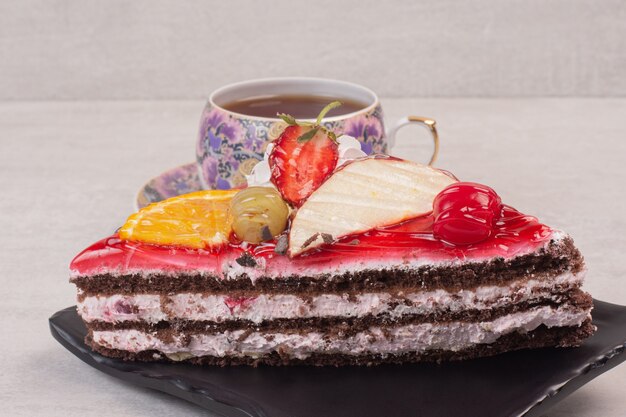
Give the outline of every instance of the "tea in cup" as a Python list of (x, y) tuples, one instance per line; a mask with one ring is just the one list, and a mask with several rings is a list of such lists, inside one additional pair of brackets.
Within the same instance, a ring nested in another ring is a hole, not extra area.
[(394, 145), (397, 129), (412, 123), (417, 123), (427, 127), (432, 136), (435, 146), (429, 163), (434, 162), (438, 149), (438, 137), (434, 121), (427, 118), (412, 116), (401, 119), (392, 130), (386, 131), (380, 102), (376, 94), (369, 89), (356, 84), (336, 80), (300, 77), (288, 77), (247, 81), (225, 86), (212, 93), (202, 113), (196, 149), (196, 159), (202, 184), (205, 189), (226, 189), (246, 186), (246, 176), (263, 157), (268, 144), (278, 138), (287, 125), (276, 113), (287, 113), (300, 120), (313, 122), (322, 108), (330, 102), (338, 100), (342, 105), (330, 111), (322, 120), (322, 125), (330, 131), (351, 136), (359, 141), (363, 152), (367, 155), (385, 153)]

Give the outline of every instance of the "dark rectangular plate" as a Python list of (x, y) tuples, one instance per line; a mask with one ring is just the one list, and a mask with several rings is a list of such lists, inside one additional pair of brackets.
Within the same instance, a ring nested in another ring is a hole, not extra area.
[(338, 416), (345, 417), (416, 416), (441, 417), (472, 416), (491, 417), (514, 416), (539, 417), (549, 408), (594, 378), (625, 360), (624, 349), (626, 345), (626, 307), (596, 301), (592, 319), (599, 330), (579, 348), (559, 349), (551, 348), (512, 352), (489, 358), (439, 364), (424, 364), (334, 368), (326, 367), (201, 367), (183, 364), (126, 362), (101, 356), (83, 344), (86, 329), (73, 306), (55, 313), (49, 320), (52, 334), (63, 346), (86, 363), (101, 371), (129, 382), (168, 393), (186, 400), (226, 417), (254, 416), (259, 417), (301, 417)]

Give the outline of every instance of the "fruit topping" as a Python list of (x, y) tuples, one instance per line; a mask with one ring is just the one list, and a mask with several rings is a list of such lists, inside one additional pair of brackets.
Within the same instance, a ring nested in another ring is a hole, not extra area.
[(428, 166), (408, 161), (382, 156), (376, 156), (353, 161), (338, 169), (320, 188), (313, 192), (296, 213), (291, 226), (288, 254), (293, 256), (345, 236), (364, 232), (371, 229), (391, 225), (432, 212), (434, 197), (456, 180), (438, 170)]
[(233, 315), (237, 312), (241, 312), (246, 310), (255, 301), (256, 297), (226, 297), (224, 301), (225, 304), (230, 311), (231, 315)]
[(285, 230), (290, 212), (289, 208), (275, 189), (270, 187), (249, 187), (238, 192), (231, 201), (230, 208), (230, 216), (232, 220), (232, 228), (235, 234), (240, 240), (255, 244), (265, 241), (271, 240)]
[(435, 238), (454, 245), (467, 245), (482, 241), (490, 237), (494, 231), (494, 227), (502, 215), (502, 206), (501, 199), (495, 191), (487, 186), (469, 182), (459, 182), (449, 186), (436, 196), (433, 205), (433, 214), (434, 218), (433, 231)]
[(321, 126), (322, 118), (332, 109), (338, 107), (341, 103), (337, 101), (329, 104), (321, 111), (314, 123), (297, 121), (291, 116), (283, 114), (279, 115), (288, 125), (275, 141), (269, 159), (269, 165), (271, 172), (271, 181), (277, 187), (284, 200), (298, 208), (330, 175), (337, 165), (339, 153), (336, 135)]
[(210, 190), (186, 194), (168, 199), (148, 206), (130, 216), (119, 232), (120, 239), (166, 246), (178, 246), (196, 249), (200, 249), (216, 247), (228, 242), (231, 228), (228, 218), (228, 208), (231, 200), (239, 190)]

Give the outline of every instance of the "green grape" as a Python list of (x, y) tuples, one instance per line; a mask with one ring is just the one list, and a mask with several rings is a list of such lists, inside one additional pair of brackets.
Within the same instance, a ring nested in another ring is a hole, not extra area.
[(236, 236), (243, 241), (249, 242), (255, 244), (272, 239), (284, 231), (287, 226), (289, 214), (289, 208), (276, 189), (268, 187), (249, 187), (238, 192), (231, 201), (230, 206), (230, 214), (232, 218), (232, 228)]

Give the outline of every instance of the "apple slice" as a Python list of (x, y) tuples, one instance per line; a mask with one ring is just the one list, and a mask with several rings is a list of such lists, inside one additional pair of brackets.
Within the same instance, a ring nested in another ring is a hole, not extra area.
[(319, 246), (336, 240), (344, 236), (364, 232), (371, 229), (391, 225), (432, 212), (434, 197), (447, 186), (457, 181), (441, 171), (421, 164), (389, 157), (376, 156), (357, 160), (342, 167), (330, 176), (317, 190), (313, 192), (298, 210), (293, 220), (289, 236), (288, 254), (292, 257)]

